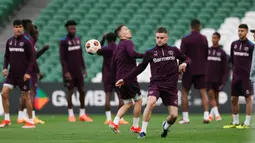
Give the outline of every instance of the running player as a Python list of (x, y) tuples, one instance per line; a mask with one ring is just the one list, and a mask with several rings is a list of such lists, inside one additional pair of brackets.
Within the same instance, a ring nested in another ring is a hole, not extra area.
[[(35, 57), (32, 45), (28, 38), (22, 34), (23, 30), (22, 21), (20, 20), (14, 20), (13, 25), (14, 36), (9, 39), (6, 43), (6, 47), (4, 64), (3, 71), (3, 76), (7, 76), (6, 80), (3, 86), (2, 93), (2, 99), (4, 110), (4, 119), (0, 125), (0, 127), (5, 127), (11, 124), (9, 112), (9, 103), (8, 98), (9, 94), (14, 87), (19, 86), (20, 89), (22, 93), (23, 98), (25, 101), (26, 107), (28, 112), (28, 116), (29, 118), (26, 122), (26, 124), (21, 128), (35, 128), (35, 125), (32, 116), (32, 104), (30, 100), (29, 91), (30, 93), (30, 85), (31, 75), (33, 72), (33, 68), (35, 61)], [(9, 74), (8, 72), (8, 66), (10, 64)]]
[[(190, 64), (190, 59), (181, 52), (180, 52), (178, 48), (167, 45), (168, 35), (167, 28), (161, 27), (156, 30), (156, 41), (157, 45), (151, 49), (146, 52), (142, 62), (129, 74), (122, 79), (119, 80), (115, 85), (119, 87), (129, 82), (130, 79), (132, 79), (144, 71), (148, 64), (150, 63), (151, 68), (151, 75), (149, 88), (148, 93), (148, 100), (147, 105), (144, 111), (143, 116), (142, 130), (138, 137), (139, 138), (144, 138), (146, 135), (148, 123), (151, 117), (152, 110), (155, 106), (157, 99), (161, 97), (164, 105), (168, 107), (168, 116), (166, 121), (164, 121), (162, 126), (163, 130), (161, 137), (166, 137), (168, 132), (169, 127), (174, 124), (177, 118), (178, 114), (178, 97), (177, 93), (178, 89), (177, 90), (178, 76), (179, 72), (184, 72), (186, 71), (186, 66)], [(176, 60), (178, 59), (180, 62), (179, 71), (178, 70), (178, 66)]]
[[(102, 48), (97, 51), (97, 54), (102, 55), (103, 57), (102, 80), (104, 84), (104, 90), (106, 98), (105, 103), (105, 107), (106, 119), (105, 124), (109, 124), (112, 122), (110, 106), (110, 101), (113, 90), (115, 86), (111, 84), (115, 82), (114, 80), (113, 82), (109, 75), (110, 68), (112, 59), (113, 53), (117, 46), (116, 44), (116, 40), (117, 38), (115, 34), (111, 32), (103, 36), (103, 38), (100, 43), (101, 43)], [(124, 104), (122, 99), (119, 96), (119, 105), (118, 109), (120, 109), (123, 105)], [(127, 124), (129, 123), (122, 118), (120, 121), (120, 124)], [(107, 46), (103, 46), (105, 42), (106, 39), (108, 43), (108, 45)]]
[[(239, 40), (232, 42), (231, 47), (231, 58), (233, 70), (233, 74), (231, 87), (232, 103), (232, 110), (233, 122), (229, 125), (224, 126), (223, 128), (238, 128), (242, 129), (245, 128), (249, 128), (250, 123), (252, 114), (252, 100), (251, 96), (253, 95), (253, 89), (252, 84), (250, 79), (250, 75), (252, 59), (254, 47), (253, 43), (247, 39), (248, 30), (248, 26), (245, 24), (240, 24), (238, 28), (238, 32)], [(243, 96), (245, 97), (246, 105), (246, 118), (244, 123), (240, 124), (239, 119), (239, 106), (238, 102), (239, 100), (239, 96)]]
[(181, 47), (181, 51), (190, 58), (192, 62), (191, 66), (187, 68), (187, 72), (183, 73), (182, 86), (183, 86), (182, 91), (182, 110), (183, 116), (182, 120), (179, 121), (180, 124), (188, 124), (190, 120), (189, 121), (188, 108), (188, 94), (193, 83), (195, 89), (199, 89), (200, 91), (200, 95), (202, 99), (202, 103), (204, 110), (204, 119), (203, 123), (209, 123), (208, 101), (208, 98), (206, 94), (206, 76), (208, 49), (208, 43), (206, 37), (199, 32), (200, 30), (200, 21), (196, 19), (195, 19), (191, 21), (191, 33), (183, 38), (182, 40)]
[(84, 102), (85, 98), (84, 83), (84, 79), (87, 75), (86, 68), (83, 57), (82, 52), (82, 48), (80, 38), (76, 36), (76, 22), (72, 20), (68, 20), (65, 24), (68, 33), (65, 37), (60, 40), (60, 59), (62, 67), (64, 84), (66, 88), (67, 86), (68, 92), (67, 98), (68, 102), (68, 113), (69, 115), (68, 120), (69, 122), (73, 122), (77, 121), (73, 113), (72, 96), (74, 92), (74, 88), (77, 87), (79, 93), (80, 105), (80, 118), (79, 116), (80, 121), (92, 122), (93, 121), (90, 117), (85, 114), (85, 104)]
[[(136, 66), (136, 58), (142, 58), (144, 54), (140, 54), (136, 52), (135, 53), (133, 41), (131, 41), (132, 35), (130, 30), (124, 25), (120, 25), (115, 31), (115, 33), (120, 39), (118, 46), (114, 52), (112, 60), (111, 73), (110, 78), (112, 78), (114, 82), (115, 82), (130, 73)], [(139, 126), (139, 117), (141, 112), (142, 100), (140, 96), (140, 87), (135, 76), (129, 81), (131, 82), (127, 83), (119, 88), (115, 88), (118, 95), (124, 100), (124, 105), (119, 109), (117, 114), (113, 122), (108, 126), (116, 133), (120, 133), (119, 128), (119, 122), (121, 118), (122, 118), (129, 108), (131, 108), (133, 104), (133, 100), (135, 102), (133, 116), (133, 125), (130, 130), (135, 133), (139, 133), (141, 130)]]
[(227, 55), (224, 50), (223, 50), (221, 45), (219, 45), (219, 43), (221, 35), (217, 32), (215, 32), (212, 36), (212, 41), (213, 45), (208, 51), (208, 60), (207, 79), (207, 86), (208, 94), (210, 98), (210, 103), (212, 107), (209, 117), (209, 120), (212, 121), (215, 115), (215, 118), (217, 121), (222, 120), (221, 116), (220, 116), (217, 104), (217, 99), (219, 92), (224, 86), (227, 80), (228, 68), (228, 59)]

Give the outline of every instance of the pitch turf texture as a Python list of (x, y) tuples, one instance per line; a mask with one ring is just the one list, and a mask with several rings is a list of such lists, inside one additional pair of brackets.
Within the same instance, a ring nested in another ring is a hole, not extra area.
[[(16, 117), (12, 117), (13, 124), (6, 128), (0, 130), (0, 143), (135, 143), (139, 142), (144, 143), (210, 143), (254, 143), (254, 139), (252, 137), (252, 133), (255, 137), (254, 129), (223, 129), (222, 126), (231, 122), (231, 115), (223, 115), (223, 121), (218, 122), (214, 121), (209, 124), (202, 124), (201, 115), (194, 115), (190, 117), (192, 123), (187, 125), (182, 125), (176, 124), (170, 128), (170, 131), (167, 138), (160, 138), (162, 120), (163, 121), (165, 119), (165, 115), (154, 114), (149, 124), (147, 131), (147, 137), (144, 139), (137, 139), (137, 134), (131, 133), (129, 129), (131, 125), (122, 125), (120, 128), (121, 134), (116, 134), (111, 131), (108, 126), (103, 124), (105, 117), (104, 115), (91, 115), (94, 121), (93, 123), (89, 123), (83, 122), (78, 121), (74, 123), (67, 122), (67, 116), (62, 115), (54, 116), (50, 115), (46, 116), (41, 115), (40, 118), (46, 121), (46, 124), (42, 125), (38, 125), (35, 129), (21, 129), (21, 125), (14, 124)], [(124, 117), (132, 124), (132, 117), (129, 115)], [(244, 115), (241, 116), (241, 121), (244, 121)]]

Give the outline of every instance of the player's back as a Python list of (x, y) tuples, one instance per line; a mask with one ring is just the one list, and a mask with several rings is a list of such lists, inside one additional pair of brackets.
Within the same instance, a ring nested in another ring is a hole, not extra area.
[(10, 67), (10, 70), (9, 75), (13, 77), (23, 77), (26, 72), (29, 65), (29, 57), (27, 56), (32, 56), (25, 52), (29, 49), (26, 49), (32, 47), (30, 42), (28, 38), (23, 35), (22, 35), (17, 38), (14, 37), (14, 36), (7, 40), (6, 48), (8, 48), (8, 51), (5, 52), (9, 52), (8, 55)]
[(254, 44), (250, 41), (247, 39), (245, 40), (238, 40), (234, 41), (231, 45), (231, 58), (233, 70), (233, 78), (238, 79), (249, 79), (251, 66), (253, 50), (254, 50)]
[[(116, 81), (124, 77), (132, 71), (136, 66), (136, 60), (135, 58), (130, 56), (128, 52), (129, 49), (130, 51), (130, 48), (135, 48), (131, 46), (133, 46), (133, 42), (130, 40), (120, 40), (120, 41), (117, 47), (114, 52), (113, 59), (115, 64), (116, 70)], [(137, 81), (136, 77), (134, 80)]]
[(67, 36), (66, 36), (60, 40), (60, 50), (63, 51), (59, 53), (63, 55), (61, 55), (63, 59), (67, 65), (66, 66), (68, 67), (66, 67), (69, 72), (74, 75), (79, 74), (81, 74), (82, 66), (81, 68), (83, 58), (82, 53), (82, 48), (80, 42), (80, 38), (78, 37), (71, 38)]
[(181, 51), (191, 59), (192, 63), (191, 67), (191, 71), (193, 75), (204, 75), (206, 74), (206, 70), (208, 51), (208, 44), (207, 40), (205, 36), (196, 31), (192, 31), (189, 35), (185, 36), (182, 40), (181, 49)]

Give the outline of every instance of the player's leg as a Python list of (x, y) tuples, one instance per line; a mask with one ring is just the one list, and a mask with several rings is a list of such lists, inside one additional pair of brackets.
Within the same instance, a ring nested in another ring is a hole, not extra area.
[(212, 121), (214, 117), (214, 115), (217, 121), (221, 120), (221, 117), (219, 113), (217, 104), (216, 99), (216, 93), (218, 92), (213, 89), (210, 89), (208, 92), (209, 97), (210, 99), (210, 103), (212, 107), (209, 117), (209, 120)]
[(25, 123), (25, 119), (26, 119), (27, 112), (24, 112), (25, 107), (25, 103), (24, 96), (22, 95), (20, 95), (19, 104), (19, 109), (18, 113), (17, 124), (21, 124)]
[(72, 96), (74, 92), (74, 87), (69, 87), (67, 92), (67, 96), (68, 110), (68, 121), (71, 122), (75, 122), (76, 120), (75, 115), (74, 117), (73, 107), (72, 100)]
[(167, 121), (164, 121), (163, 124), (163, 132), (161, 133), (161, 137), (166, 137), (168, 133), (169, 127), (173, 125), (176, 121), (178, 116), (178, 107), (174, 106), (168, 106), (168, 110), (169, 114), (167, 118)]
[(105, 107), (106, 121), (105, 120), (104, 124), (110, 124), (112, 120), (111, 113), (110, 101), (112, 93), (110, 92), (105, 92)]
[(208, 100), (206, 86), (206, 76), (204, 75), (200, 75), (202, 76), (195, 76), (194, 81), (195, 79), (194, 87), (195, 85), (195, 89), (199, 89), (200, 94), (202, 101), (202, 105), (204, 109), (204, 118), (203, 116), (204, 120), (203, 123), (208, 124), (209, 122), (209, 113)]
[(79, 119), (81, 120), (79, 121), (93, 122), (93, 121), (87, 114), (86, 116), (85, 109), (85, 101), (84, 103), (85, 97), (85, 92), (83, 87), (79, 87), (81, 88), (78, 88), (78, 90), (80, 97), (79, 95), (80, 105), (80, 114), (78, 115), (80, 115)]
[(133, 103), (132, 99), (125, 99), (124, 101), (124, 105), (118, 110), (117, 114), (114, 119), (113, 122), (108, 126), (114, 131), (112, 132), (119, 133), (120, 133), (119, 128), (118, 130), (119, 126), (119, 123), (121, 119), (128, 110), (128, 109), (132, 107)]
[(11, 123), (9, 111), (9, 100), (8, 98), (9, 94), (11, 91), (13, 87), (13, 85), (8, 84), (4, 84), (3, 87), (1, 94), (2, 98), (2, 102), (4, 111), (4, 119), (0, 125), (0, 128), (7, 127), (5, 126), (11, 125)]
[(36, 77), (32, 77), (32, 87), (30, 92), (30, 96), (33, 109), (32, 112), (33, 119), (35, 124), (45, 124), (45, 122), (41, 120), (37, 117), (36, 117), (35, 113), (35, 109), (34, 104), (35, 106), (35, 99), (37, 92), (38, 85), (37, 84), (37, 75)]
[[(144, 110), (143, 114), (142, 129), (138, 137), (139, 138), (144, 138), (146, 135), (147, 131), (147, 127), (151, 117), (152, 111), (156, 104), (158, 93), (154, 92), (155, 93), (151, 93), (151, 95), (148, 96), (146, 108)], [(150, 90), (149, 89), (149, 94), (150, 94)]]
[(133, 124), (130, 130), (132, 132), (136, 133), (140, 133), (141, 129), (139, 126), (139, 120), (141, 112), (142, 106), (142, 101), (141, 96), (137, 95), (134, 99), (135, 103), (133, 113)]
[(26, 124), (21, 128), (35, 128), (35, 125), (33, 119), (32, 112), (33, 106), (32, 108), (32, 103), (30, 97), (30, 91), (25, 89), (25, 91), (23, 88), (23, 94), (26, 106), (28, 117), (28, 121), (27, 119)]
[(189, 105), (188, 96), (192, 83), (192, 74), (190, 72), (186, 72), (184, 74), (183, 72), (182, 85), (181, 95), (182, 93), (181, 101), (182, 113), (183, 117), (182, 118), (179, 122), (179, 124), (189, 124), (190, 120), (189, 119), (189, 114), (188, 109), (189, 111)]
[(215, 93), (215, 99), (217, 104), (218, 110), (219, 108), (219, 91), (215, 91), (214, 95)]

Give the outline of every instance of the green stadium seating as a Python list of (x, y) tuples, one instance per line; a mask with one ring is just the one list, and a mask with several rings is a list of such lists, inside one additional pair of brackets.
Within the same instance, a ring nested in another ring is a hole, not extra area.
[[(251, 0), (194, 0), (190, 1), (184, 0), (161, 0), (160, 2), (156, 0), (113, 0), (74, 0), (70, 1), (66, 0), (54, 0), (49, 3), (48, 7), (43, 10), (35, 22), (39, 26), (40, 34), (38, 44), (41, 46), (48, 42), (51, 47), (49, 51), (38, 60), (44, 73), (45, 72), (49, 72), (43, 81), (62, 81), (61, 66), (59, 62), (59, 40), (66, 35), (66, 30), (63, 24), (69, 19), (73, 19), (78, 22), (77, 29), (77, 35), (81, 36), (82, 41), (82, 45), (84, 45), (86, 41), (93, 38), (101, 40), (102, 36), (104, 33), (113, 31), (119, 24), (126, 24), (131, 29), (133, 36), (133, 41), (138, 52), (143, 52), (151, 47), (155, 46), (155, 29), (161, 25), (169, 29), (169, 44), (173, 44), (178, 39), (179, 39), (189, 32), (189, 24), (191, 19), (196, 18), (202, 21), (203, 27), (213, 28), (218, 29), (220, 25), (226, 17), (232, 16), (243, 17), (244, 13), (248, 9), (255, 9), (255, 3)], [(95, 76), (97, 72), (101, 71), (102, 57), (87, 54), (83, 49), (85, 57), (84, 57), (88, 72), (88, 78), (85, 80), (88, 81)], [(9, 3), (2, 7), (0, 3), (0, 19), (5, 14), (9, 7)], [(46, 64), (43, 60), (48, 61)]]

